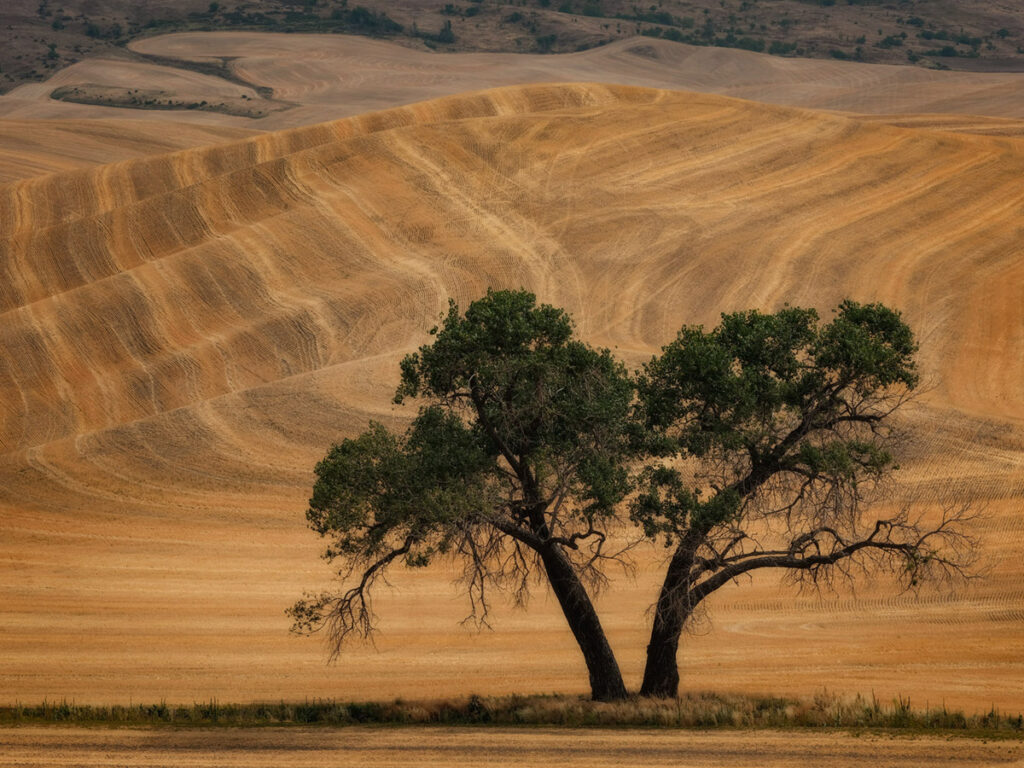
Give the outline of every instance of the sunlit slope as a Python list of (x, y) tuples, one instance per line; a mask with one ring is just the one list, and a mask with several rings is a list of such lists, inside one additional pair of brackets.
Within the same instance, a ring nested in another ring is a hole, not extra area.
[(187, 123), (121, 120), (16, 120), (0, 119), (0, 184), (42, 174), (66, 171), (187, 148), (241, 139), (253, 134), (252, 130), (241, 127)]
[[(261, 131), (306, 125), (475, 90), (522, 83), (596, 81), (648, 87), (694, 90), (784, 105), (841, 110), (865, 119), (940, 130), (1021, 137), (1024, 133), (1024, 74), (944, 72), (912, 67), (787, 58), (733, 49), (698, 47), (641, 37), (571, 54), (446, 54), (409, 48), (392, 42), (347, 35), (300, 35), (242, 32), (204, 32), (166, 35), (135, 41), (130, 47), (157, 60), (86, 59), (57, 71), (46, 82), (25, 84), (0, 97), (0, 183), (41, 174), (74, 169), (239, 138)], [(51, 95), (76, 89), (75, 101), (55, 99)]]
[[(313, 465), (330, 441), (361, 429), (369, 418), (400, 421), (411, 411), (390, 405), (400, 355), (421, 343), (451, 296), (464, 305), (490, 287), (527, 287), (574, 314), (581, 336), (638, 362), (668, 341), (683, 322), (715, 323), (719, 311), (794, 303), (828, 309), (847, 296), (899, 306), (922, 340), (921, 362), (929, 390), (910, 418), (918, 434), (903, 488), (930, 503), (954, 488), (990, 506), (984, 534), (993, 573), (962, 597), (829, 599), (825, 606), (766, 584), (719, 600), (722, 629), (692, 646), (709, 660), (693, 686), (811, 692), (819, 688), (908, 692), (981, 706), (1018, 706), (1024, 672), (1016, 649), (1024, 637), (1024, 535), (1017, 510), (1024, 491), (1024, 245), (1024, 147), (1016, 140), (912, 130), (707, 95), (592, 85), (513, 86), (235, 142), (0, 186), (0, 517), (3, 557), (0, 688), (11, 698), (160, 699), (405, 695), (465, 691), (583, 689), (580, 665), (560, 617), (542, 602), (502, 620), (497, 634), (480, 639), (460, 632), (445, 573), (402, 582), (380, 656), (363, 650), (325, 677), (316, 642), (287, 641), (282, 608), (322, 576), (301, 517)], [(645, 576), (620, 599), (608, 597), (606, 619), (632, 679), (637, 673), (651, 579)], [(774, 659), (750, 674), (747, 653)], [(935, 621), (947, 635), (935, 645)]]

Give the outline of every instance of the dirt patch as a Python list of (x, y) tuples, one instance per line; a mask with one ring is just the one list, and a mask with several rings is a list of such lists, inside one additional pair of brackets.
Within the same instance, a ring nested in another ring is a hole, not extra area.
[(419, 728), (375, 729), (350, 727), (343, 729), (283, 728), (179, 731), (163, 730), (101, 730), (58, 728), (0, 728), (0, 765), (39, 768), (59, 763), (91, 768), (150, 766), (316, 768), (342, 765), (352, 768), (386, 765), (397, 768), (428, 765), (530, 768), (555, 765), (618, 768), (623, 765), (698, 768), (800, 768), (811, 765), (827, 768), (904, 768), (910, 765), (945, 767), (1018, 765), (1024, 757), (1024, 745), (1018, 742), (983, 743), (966, 740), (872, 736), (799, 734), (784, 732), (684, 733), (668, 731), (577, 731), (566, 729)]

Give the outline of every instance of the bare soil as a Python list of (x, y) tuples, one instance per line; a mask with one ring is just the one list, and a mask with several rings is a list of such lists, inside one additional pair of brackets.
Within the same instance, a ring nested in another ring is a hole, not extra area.
[(1012, 741), (984, 743), (972, 740), (778, 732), (697, 733), (672, 731), (462, 728), (284, 728), (195, 730), (120, 730), (27, 727), (0, 729), (0, 765), (4, 768), (49, 768), (60, 765), (100, 768), (147, 766), (315, 768), (342, 765), (353, 768), (388, 765), (393, 768), (429, 765), (534, 767), (557, 765), (617, 768), (621, 766), (662, 766), (676, 768), (803, 768), (810, 765), (844, 768), (904, 768), (911, 766), (990, 767), (1024, 765), (1024, 744)]

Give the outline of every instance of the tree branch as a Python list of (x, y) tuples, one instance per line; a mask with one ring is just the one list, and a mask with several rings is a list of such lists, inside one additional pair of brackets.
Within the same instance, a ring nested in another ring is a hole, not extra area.
[(370, 590), (375, 582), (394, 560), (409, 553), (416, 539), (409, 535), (400, 547), (393, 549), (373, 562), (363, 571), (358, 584), (340, 595), (324, 594), (314, 598), (299, 601), (288, 612), (294, 619), (293, 631), (309, 634), (326, 628), (329, 645), (329, 661), (335, 661), (346, 639), (353, 633), (367, 639), (374, 630), (374, 616), (372, 609)]

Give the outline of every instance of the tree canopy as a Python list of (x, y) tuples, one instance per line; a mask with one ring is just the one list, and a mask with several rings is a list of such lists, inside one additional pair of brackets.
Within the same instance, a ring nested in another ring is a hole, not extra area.
[(422, 407), (403, 437), (395, 436), (378, 423), (358, 437), (341, 441), (316, 467), (316, 481), (307, 517), (312, 528), (329, 541), (325, 557), (340, 561), (342, 575), (354, 581), (347, 591), (307, 598), (290, 609), (299, 631), (327, 626), (335, 654), (350, 633), (365, 635), (372, 630), (371, 586), (396, 560), (420, 567), (439, 555), (451, 555), (463, 563), (472, 619), (487, 622), (490, 587), (505, 589), (522, 603), (534, 572), (544, 573), (584, 654), (595, 699), (624, 697), (623, 680), (587, 591), (603, 582), (603, 564), (617, 554), (608, 550), (607, 526), (614, 523), (630, 486), (633, 384), (625, 368), (606, 350), (596, 350), (573, 338), (572, 322), (562, 310), (536, 303), (534, 295), (524, 291), (491, 291), (461, 314), (453, 302), (440, 328), (431, 329), (435, 341), (403, 359), (396, 402), (413, 397)]
[(594, 349), (576, 338), (569, 316), (521, 291), (490, 291), (461, 313), (453, 301), (430, 343), (404, 358), (395, 402), (416, 401), (419, 411), (402, 435), (377, 424), (333, 446), (319, 465), (306, 519), (327, 542), (324, 558), (336, 564), (345, 588), (302, 599), (290, 609), (298, 632), (326, 629), (334, 657), (348, 637), (374, 630), (373, 586), (394, 563), (420, 568), (443, 556), (461, 562), (471, 621), (487, 624), (492, 589), (504, 590), (522, 605), (534, 576), (543, 577), (557, 598), (586, 663), (594, 699), (621, 699), (627, 692), (590, 595), (605, 582), (604, 566), (622, 557), (630, 536), (609, 536), (617, 528), (633, 525), (634, 536), (665, 544), (672, 552), (655, 608), (642, 690), (645, 695), (676, 696), (679, 682), (677, 655), (681, 632), (705, 597), (753, 570), (773, 567), (812, 584), (852, 573), (852, 567), (893, 572), (907, 587), (936, 576), (964, 575), (971, 561), (968, 509), (948, 509), (940, 521), (919, 519), (905, 507), (880, 518), (869, 513), (883, 483), (897, 467), (893, 415), (918, 385), (913, 334), (897, 312), (878, 304), (841, 303), (830, 323), (822, 324), (815, 310), (786, 307), (772, 314), (753, 311), (726, 314), (713, 331), (690, 325), (634, 376), (606, 349)]
[(871, 517), (869, 501), (879, 501), (877, 490), (897, 467), (895, 451), (900, 441), (892, 416), (919, 384), (913, 334), (898, 313), (882, 305), (843, 301), (830, 322), (821, 326), (816, 310), (788, 307), (771, 314), (749, 311), (726, 314), (714, 330), (688, 325), (638, 376), (639, 405), (654, 459), (645, 466), (630, 510), (649, 538), (660, 540), (673, 550), (656, 606), (641, 693), (676, 696), (679, 682), (676, 658), (681, 631), (700, 603), (714, 591), (759, 568), (785, 569), (793, 579), (814, 582), (850, 572), (851, 565), (892, 572), (909, 587), (928, 577), (965, 573), (971, 541), (962, 533), (968, 510), (950, 509), (941, 521), (923, 522), (904, 508), (884, 518)]

